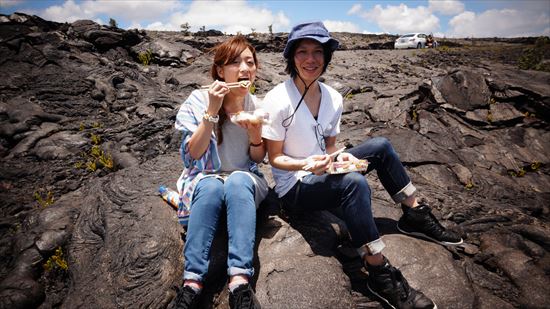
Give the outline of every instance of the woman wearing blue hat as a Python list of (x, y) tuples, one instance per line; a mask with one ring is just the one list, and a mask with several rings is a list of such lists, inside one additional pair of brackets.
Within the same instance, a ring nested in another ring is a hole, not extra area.
[(427, 205), (419, 205), (414, 195), (415, 189), (391, 144), (384, 138), (372, 138), (362, 144), (337, 155), (336, 137), (340, 131), (340, 122), (343, 106), (342, 97), (337, 91), (318, 80), (326, 70), (339, 43), (332, 37), (320, 21), (296, 25), (290, 33), (283, 53), (287, 61), (286, 71), (291, 78), (278, 85), (267, 94), (264, 100), (264, 106), (270, 114), (271, 124), (263, 127), (262, 136), (265, 140), (276, 186), (275, 190), (289, 212), (300, 210), (320, 210), (341, 207), (344, 219), (349, 229), (353, 244), (361, 256), (369, 273), (368, 289), (393, 308), (438, 308), (428, 297), (410, 287), (400, 271), (391, 265), (381, 252), (385, 246), (376, 227), (371, 208), (371, 192), (365, 177), (357, 172), (330, 175), (326, 172), (333, 160), (346, 161), (369, 160), (368, 171), (376, 169), (381, 182), (397, 204), (401, 203), (405, 213), (399, 222), (399, 228), (409, 234), (425, 237), (444, 244), (456, 244), (463, 241), (459, 236), (444, 229), (433, 215)]

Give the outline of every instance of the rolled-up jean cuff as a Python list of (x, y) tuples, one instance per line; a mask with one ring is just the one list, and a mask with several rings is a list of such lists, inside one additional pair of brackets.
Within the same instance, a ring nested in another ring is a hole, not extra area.
[(203, 277), (197, 274), (191, 272), (185, 271), (184, 272), (183, 279), (186, 280), (192, 280), (196, 281), (201, 282), (203, 281)]
[(407, 198), (411, 196), (416, 192), (416, 187), (411, 183), (413, 182), (409, 182), (405, 187), (395, 194), (392, 197), (395, 203), (400, 203)]
[(358, 253), (361, 257), (362, 258), (366, 255), (374, 255), (380, 253), (385, 247), (385, 245), (381, 238), (380, 238), (361, 246), (362, 247), (356, 249)]
[(235, 267), (230, 267), (227, 272), (229, 277), (237, 275), (245, 275), (249, 277), (249, 278), (253, 277), (254, 273), (254, 270), (252, 269), (246, 269)]

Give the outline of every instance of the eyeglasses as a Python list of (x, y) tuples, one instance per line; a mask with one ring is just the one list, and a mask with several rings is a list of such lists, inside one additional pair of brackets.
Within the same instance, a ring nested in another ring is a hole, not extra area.
[(322, 151), (325, 152), (326, 150), (326, 144), (325, 140), (324, 131), (320, 123), (317, 123), (314, 127), (316, 138), (319, 146)]

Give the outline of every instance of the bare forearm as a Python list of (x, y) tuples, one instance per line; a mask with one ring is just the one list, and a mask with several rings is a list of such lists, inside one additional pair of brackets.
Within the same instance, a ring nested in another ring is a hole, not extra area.
[(251, 141), (251, 145), (249, 147), (249, 153), (250, 157), (254, 162), (258, 163), (262, 162), (265, 157), (266, 153), (265, 143), (261, 141), (259, 146), (253, 146), (259, 144), (257, 143), (252, 143)]
[(204, 120), (199, 124), (197, 130), (193, 134), (189, 141), (189, 153), (191, 157), (197, 160), (201, 158), (206, 151), (208, 147), (210, 142), (210, 138), (213, 128), (214, 124)]
[(285, 155), (277, 155), (275, 156), (270, 156), (270, 164), (274, 167), (283, 170), (291, 171), (302, 170), (305, 165), (307, 164), (306, 160), (302, 159), (295, 159)]

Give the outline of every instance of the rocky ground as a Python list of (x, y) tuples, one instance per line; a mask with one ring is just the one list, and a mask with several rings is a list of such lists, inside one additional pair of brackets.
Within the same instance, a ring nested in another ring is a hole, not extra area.
[[(221, 36), (186, 36), (180, 33), (125, 31), (98, 25), (87, 20), (62, 25), (22, 14), (0, 15), (0, 230), (0, 308), (89, 308), (166, 307), (175, 295), (173, 288), (181, 283), (184, 232), (175, 219), (175, 212), (156, 195), (160, 183), (173, 187), (182, 167), (177, 154), (181, 135), (172, 128), (178, 107), (194, 88), (209, 83), (209, 48), (225, 38)], [(343, 46), (336, 53), (323, 80), (343, 94), (345, 111), (339, 145), (351, 146), (376, 135), (391, 139), (422, 197), (429, 201), (443, 224), (462, 233), (466, 244), (456, 247), (445, 247), (399, 234), (394, 226), (401, 213), (378, 182), (375, 172), (368, 176), (377, 223), (388, 246), (384, 254), (403, 271), (412, 286), (421, 289), (443, 308), (547, 308), (550, 304), (550, 237), (549, 216), (550, 194), (550, 72), (517, 69), (529, 48), (533, 52), (535, 39), (507, 40), (450, 41), (436, 50), (389, 50), (394, 37), (336, 33)], [(365, 289), (366, 274), (361, 268), (337, 213), (322, 212), (289, 218), (281, 212), (273, 195), (259, 211), (255, 287), (264, 308), (383, 308)], [(282, 54), (286, 34), (250, 36), (259, 53), (261, 65), (256, 88), (259, 97), (285, 78)], [(228, 308), (225, 271), (224, 232), (219, 234), (202, 307)], [(536, 51), (548, 59), (548, 44)]]

